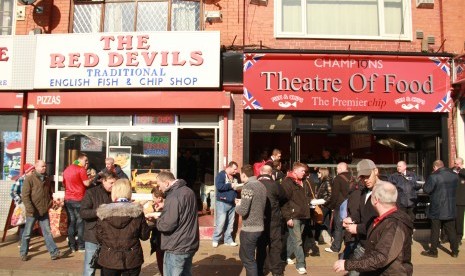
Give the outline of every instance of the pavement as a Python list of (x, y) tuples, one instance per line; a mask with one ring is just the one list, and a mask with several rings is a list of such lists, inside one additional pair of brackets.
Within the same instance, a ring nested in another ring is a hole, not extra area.
[[(84, 253), (76, 252), (67, 255), (61, 259), (52, 261), (45, 247), (43, 238), (39, 236), (33, 237), (30, 245), (29, 260), (25, 262), (20, 260), (16, 231), (12, 229), (7, 232), (6, 241), (0, 244), (0, 276), (7, 275), (35, 276), (48, 275), (76, 276), (82, 274)], [(194, 257), (193, 264), (193, 275), (210, 276), (210, 275), (233, 276), (246, 275), (239, 258), (239, 247), (231, 247), (220, 244), (218, 248), (212, 248), (210, 240), (201, 240), (200, 248)], [(419, 254), (424, 248), (422, 244), (426, 241), (429, 233), (424, 230), (417, 230), (414, 234), (414, 242), (412, 248), (412, 262), (414, 266), (414, 275), (435, 275), (460, 276), (465, 275), (465, 247), (461, 246), (461, 253), (458, 258), (453, 258), (449, 255), (448, 244), (440, 248), (438, 258), (423, 257)], [(306, 257), (308, 275), (318, 276), (333, 275), (343, 275), (343, 273), (334, 273), (331, 267), (337, 258), (337, 254), (324, 252), (324, 248), (328, 245), (319, 245), (321, 257)], [(145, 262), (142, 267), (141, 275), (159, 275), (156, 266), (156, 260), (155, 255), (149, 255), (150, 249), (149, 241), (144, 241), (143, 245)], [(63, 251), (67, 250), (66, 237), (60, 237), (55, 239), (58, 247)], [(298, 275), (294, 265), (286, 265), (285, 275), (293, 276)]]

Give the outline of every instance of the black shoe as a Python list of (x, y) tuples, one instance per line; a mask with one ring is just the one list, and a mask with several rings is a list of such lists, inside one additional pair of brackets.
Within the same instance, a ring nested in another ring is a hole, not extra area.
[(453, 253), (455, 252), (451, 253), (451, 256), (454, 258), (458, 258), (458, 252)]
[(319, 257), (320, 256), (320, 252), (318, 251), (313, 251), (308, 255), (315, 257)]
[(429, 257), (438, 258), (438, 254), (439, 253), (428, 250), (424, 250), (426, 251), (422, 251), (421, 254), (421, 255)]

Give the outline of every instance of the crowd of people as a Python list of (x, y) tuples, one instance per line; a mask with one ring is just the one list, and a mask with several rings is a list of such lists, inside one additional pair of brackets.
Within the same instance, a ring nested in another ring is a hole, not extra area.
[[(417, 201), (417, 192), (420, 188), (431, 197), (427, 215), (431, 222), (431, 235), (428, 249), (420, 253), (428, 257), (437, 257), (441, 230), (448, 238), (452, 257), (458, 257), (463, 231), (463, 219), (465, 207), (465, 170), (462, 158), (456, 158), (453, 169), (447, 168), (441, 160), (434, 161), (432, 173), (423, 185), (418, 184), (418, 178), (414, 172), (407, 170), (406, 161), (398, 161), (395, 174), (382, 176), (373, 160), (363, 159), (357, 163), (355, 175), (350, 173), (348, 164), (342, 162), (337, 165), (334, 179), (327, 167), (309, 168), (307, 164), (295, 162), (285, 174), (281, 170), (281, 150), (275, 149), (269, 159), (264, 159), (257, 164), (240, 166), (232, 160), (215, 178), (215, 228), (212, 239), (212, 247), (217, 248), (221, 244), (233, 247), (239, 246), (239, 256), (247, 275), (284, 275), (285, 269), (294, 266), (299, 274), (307, 274), (306, 256), (320, 257), (318, 244), (322, 242), (322, 234), (325, 230), (332, 238), (325, 252), (336, 253), (334, 267), (335, 272), (348, 271), (349, 275), (412, 275), (411, 250), (415, 216), (413, 209)], [(152, 191), (151, 212), (145, 212), (145, 203), (132, 201), (132, 188), (128, 178), (114, 162), (113, 158), (107, 158), (105, 168), (97, 174), (88, 171), (88, 157), (81, 153), (75, 162), (66, 168), (63, 173), (65, 192), (64, 203), (68, 217), (68, 252), (85, 252), (83, 275), (95, 275), (96, 269), (101, 268), (101, 275), (139, 275), (144, 259), (141, 241), (150, 240), (151, 253), (156, 253), (157, 264), (161, 275), (192, 275), (192, 260), (199, 247), (199, 227), (196, 195), (184, 179), (176, 179), (171, 172), (163, 171), (158, 174), (157, 185)], [(26, 222), (20, 229), (20, 259), (27, 262), (30, 239), (34, 224), (38, 221), (52, 260), (61, 259), (65, 253), (58, 250), (51, 233), (48, 212), (52, 202), (51, 180), (46, 173), (46, 164), (42, 159), (33, 164), (25, 164), (23, 176), (13, 185), (11, 195), (16, 204), (25, 204)], [(236, 243), (233, 234), (236, 214), (241, 217), (240, 242)]]

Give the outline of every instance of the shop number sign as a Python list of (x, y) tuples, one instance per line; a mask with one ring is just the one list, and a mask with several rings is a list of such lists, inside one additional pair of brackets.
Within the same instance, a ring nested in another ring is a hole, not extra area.
[(160, 156), (164, 157), (169, 156), (169, 152), (170, 138), (169, 136), (144, 136), (143, 139), (143, 151), (145, 155), (156, 156)]

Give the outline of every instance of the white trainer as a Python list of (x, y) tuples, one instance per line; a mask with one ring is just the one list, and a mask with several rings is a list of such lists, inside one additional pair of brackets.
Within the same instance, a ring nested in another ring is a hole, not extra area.
[(295, 264), (295, 263), (292, 259), (288, 258), (287, 259), (287, 264)]
[(230, 242), (232, 243), (225, 243), (225, 245), (229, 246), (234, 247), (238, 246), (238, 244), (234, 242)]
[(299, 268), (296, 269), (299, 274), (302, 275), (307, 274), (307, 272), (305, 268), (303, 267)]
[(330, 248), (325, 248), (325, 251), (331, 253), (339, 253), (335, 251), (334, 251)]
[(213, 248), (217, 248), (218, 246), (218, 242), (212, 242), (212, 246)]

